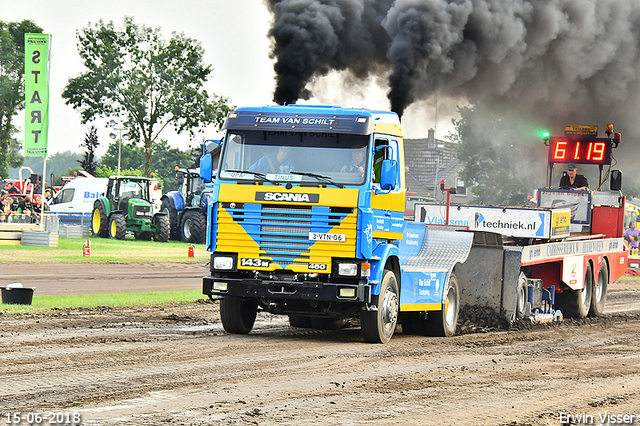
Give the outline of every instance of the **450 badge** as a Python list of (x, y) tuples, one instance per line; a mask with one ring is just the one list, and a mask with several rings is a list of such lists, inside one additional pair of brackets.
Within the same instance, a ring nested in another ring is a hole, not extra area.
[(313, 270), (327, 271), (327, 266), (326, 264), (316, 263), (309, 263), (308, 265), (308, 269)]

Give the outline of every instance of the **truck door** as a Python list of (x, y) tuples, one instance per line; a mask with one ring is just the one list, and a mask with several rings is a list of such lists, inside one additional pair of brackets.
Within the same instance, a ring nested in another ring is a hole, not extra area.
[[(405, 203), (405, 191), (402, 184), (401, 173), (401, 167), (403, 162), (401, 160), (400, 145), (397, 138), (377, 136), (374, 141), (373, 187), (371, 202), (374, 217), (373, 238), (401, 239), (404, 226), (403, 218)], [(383, 160), (390, 160), (396, 162), (398, 171), (395, 185), (392, 189), (384, 190), (380, 186), (380, 182), (381, 168)]]

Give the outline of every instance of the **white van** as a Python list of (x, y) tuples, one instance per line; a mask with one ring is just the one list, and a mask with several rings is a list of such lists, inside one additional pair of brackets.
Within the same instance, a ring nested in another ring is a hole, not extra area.
[(78, 177), (66, 183), (62, 189), (57, 194), (50, 203), (50, 211), (59, 216), (60, 224), (81, 224), (86, 226), (90, 226), (91, 220), (91, 216), (94, 202), (107, 191), (108, 178), (96, 178)]

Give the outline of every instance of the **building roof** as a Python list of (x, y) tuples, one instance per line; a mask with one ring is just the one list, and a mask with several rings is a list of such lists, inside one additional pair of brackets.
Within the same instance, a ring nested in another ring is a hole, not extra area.
[(455, 149), (456, 143), (433, 139), (431, 143), (427, 138), (423, 139), (404, 139), (405, 155), (405, 170), (407, 191), (426, 196), (429, 192), (434, 193), (439, 186), (442, 179), (447, 180), (449, 177), (457, 175), (457, 172), (463, 168), (461, 163), (457, 158)]

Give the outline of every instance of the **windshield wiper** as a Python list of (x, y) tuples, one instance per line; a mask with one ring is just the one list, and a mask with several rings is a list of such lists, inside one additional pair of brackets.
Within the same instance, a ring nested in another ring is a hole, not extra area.
[(292, 170), (288, 172), (291, 174), (296, 174), (306, 176), (313, 177), (326, 183), (337, 186), (339, 188), (343, 188), (344, 186), (340, 184), (334, 182), (330, 176), (326, 176), (310, 172), (305, 172)]
[(242, 174), (246, 173), (251, 174), (262, 179), (263, 183), (265, 181), (273, 184), (276, 185), (280, 186), (281, 184), (270, 179), (266, 177), (266, 175), (262, 173), (247, 170), (231, 169), (227, 169), (226, 172), (237, 173), (242, 173)]

